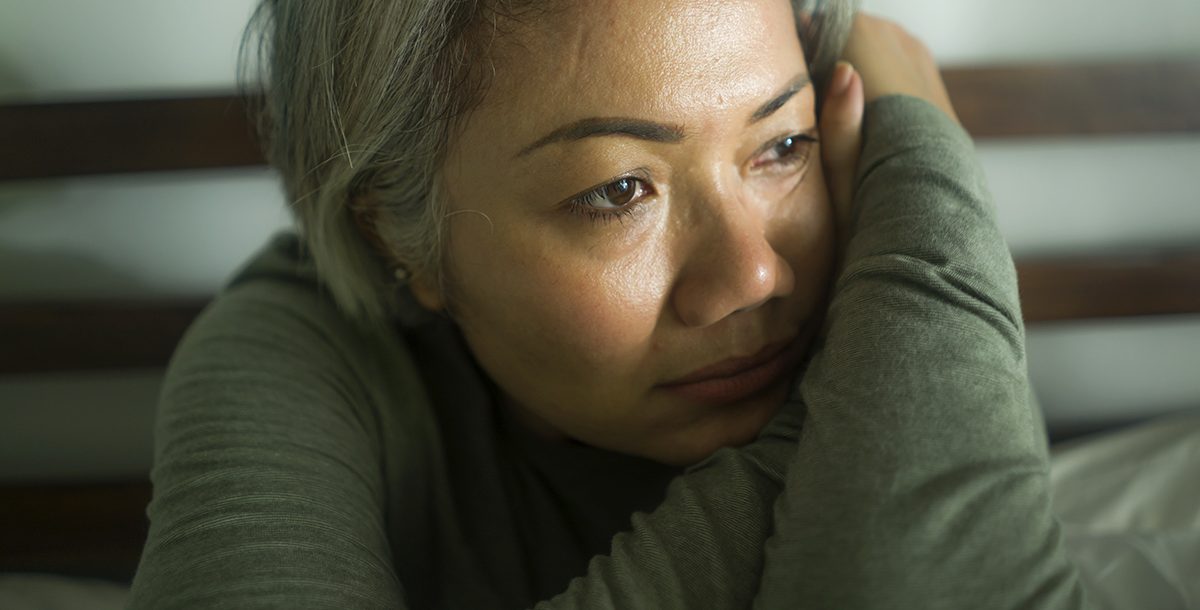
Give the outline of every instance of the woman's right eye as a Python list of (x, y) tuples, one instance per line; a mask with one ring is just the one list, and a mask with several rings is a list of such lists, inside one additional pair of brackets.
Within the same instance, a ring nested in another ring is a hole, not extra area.
[(649, 192), (649, 187), (643, 180), (630, 176), (625, 176), (580, 195), (573, 199), (572, 204), (585, 205), (600, 210), (613, 210), (627, 207), (643, 197)]
[(626, 175), (573, 197), (566, 203), (571, 212), (584, 215), (593, 220), (612, 220), (631, 215), (643, 200), (655, 193), (647, 178), (640, 177), (633, 175)]

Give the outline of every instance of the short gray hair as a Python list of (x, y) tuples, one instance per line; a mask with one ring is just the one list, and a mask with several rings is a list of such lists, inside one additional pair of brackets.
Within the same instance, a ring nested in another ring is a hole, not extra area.
[[(538, 4), (532, 0), (261, 0), (248, 26), (243, 44), (242, 69), (259, 68), (255, 82), (242, 81), (252, 99), (260, 100), (259, 131), (269, 163), (280, 173), (293, 214), (322, 282), (340, 308), (353, 318), (368, 324), (388, 324), (397, 316), (411, 324), (423, 315), (406, 291), (397, 290), (393, 269), (403, 267), (411, 273), (423, 273), (443, 284), (442, 264), (447, 204), (437, 191), (437, 179), (455, 120), (477, 103), (485, 87), (482, 33)], [(848, 35), (855, 0), (791, 0), (797, 19), (797, 29), (818, 91), (822, 91)]]

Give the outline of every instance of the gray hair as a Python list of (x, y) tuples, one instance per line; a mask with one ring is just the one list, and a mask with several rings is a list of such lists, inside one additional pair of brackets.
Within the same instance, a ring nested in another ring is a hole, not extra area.
[[(293, 214), (322, 282), (340, 308), (352, 318), (368, 324), (387, 324), (397, 316), (411, 324), (423, 314), (407, 292), (396, 289), (395, 268), (429, 276), (444, 287), (443, 261), (446, 203), (437, 190), (437, 179), (455, 121), (477, 103), (487, 83), (484, 70), (485, 32), (494, 32), (499, 22), (521, 16), (516, 0), (261, 0), (246, 30), (242, 51), (242, 70), (259, 69), (256, 81), (242, 80), (251, 98), (258, 101), (260, 134), (269, 163), (280, 173)], [(797, 19), (797, 29), (813, 78), (821, 92), (839, 56), (855, 9), (853, 0), (791, 0)], [(522, 9), (536, 3), (523, 0)]]

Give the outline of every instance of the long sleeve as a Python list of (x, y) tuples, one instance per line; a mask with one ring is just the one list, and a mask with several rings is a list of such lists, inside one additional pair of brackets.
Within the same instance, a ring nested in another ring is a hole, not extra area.
[(914, 98), (883, 99), (868, 116), (848, 261), (833, 294), (824, 345), (815, 355), (800, 388), (807, 412), (797, 454), (792, 459), (775, 515), (777, 530), (767, 544), (765, 572), (756, 608), (1080, 608), (1085, 604), (1077, 573), (1065, 555), (1058, 524), (1051, 512), (1046, 444), (1029, 398), (1023, 331), (1015, 274), (1007, 248), (995, 224), (993, 207), (968, 136), (935, 107)]
[(389, 550), (383, 512), (386, 491), (380, 467), (380, 443), (371, 394), (355, 373), (371, 376), (368, 347), (346, 343), (355, 333), (327, 326), (335, 316), (323, 316), (323, 327), (297, 313), (321, 307), (314, 292), (276, 283), (259, 283), (237, 289), (217, 302), (189, 332), (169, 368), (158, 412), (150, 535), (132, 587), (131, 609), (164, 610), (175, 608), (400, 608), (402, 595)]

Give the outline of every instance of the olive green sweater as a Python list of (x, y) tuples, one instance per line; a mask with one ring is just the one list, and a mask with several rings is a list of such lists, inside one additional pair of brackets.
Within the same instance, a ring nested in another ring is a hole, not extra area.
[(794, 608), (1081, 608), (1084, 595), (1049, 506), (1046, 444), (1028, 394), (1023, 330), (1013, 267), (968, 136), (935, 107), (914, 98), (893, 96), (868, 106), (851, 241), (823, 331), (791, 399), (754, 442), (722, 450), (684, 471), (578, 444), (553, 444), (530, 435), (494, 405), (490, 383), (479, 372), (452, 326), (443, 322), (408, 331), (368, 332), (349, 322), (324, 294), (295, 237), (281, 236), (247, 266), (190, 330), (172, 360), (159, 406), (150, 535), (132, 590), (133, 609), (206, 608)]

